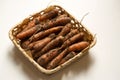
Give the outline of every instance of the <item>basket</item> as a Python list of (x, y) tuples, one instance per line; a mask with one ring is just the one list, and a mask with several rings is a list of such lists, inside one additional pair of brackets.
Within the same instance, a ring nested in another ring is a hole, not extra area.
[(70, 64), (78, 59), (79, 59), (88, 52), (88, 50), (94, 46), (96, 42), (96, 39), (90, 31), (84, 27), (85, 26), (78, 21), (71, 15), (61, 7), (57, 5), (52, 5), (52, 7), (58, 8), (60, 12), (64, 12), (65, 14), (69, 15), (69, 16), (71, 19), (71, 23), (72, 23), (74, 27), (79, 27), (79, 30), (83, 31), (87, 33), (86, 38), (90, 41), (90, 45), (79, 53), (72, 58), (67, 61), (63, 64), (59, 66), (56, 67), (56, 68), (49, 70), (46, 69), (41, 66), (34, 60), (29, 52), (23, 49), (20, 45), (20, 40), (19, 40), (14, 36), (22, 30), (22, 26), (26, 24), (31, 21), (34, 17), (36, 17), (40, 14), (42, 15), (46, 9), (49, 9), (47, 8), (45, 9), (26, 18), (21, 22), (14, 27), (9, 31), (9, 37), (14, 44), (22, 53), (37, 69), (43, 73), (47, 74), (51, 74), (56, 72), (60, 70)]

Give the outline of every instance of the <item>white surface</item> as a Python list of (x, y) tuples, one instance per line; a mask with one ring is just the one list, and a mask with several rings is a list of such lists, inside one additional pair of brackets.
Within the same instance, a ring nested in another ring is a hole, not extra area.
[(8, 32), (13, 26), (26, 17), (31, 14), (39, 11), (44, 8), (48, 5), (50, 1), (48, 0), (0, 0), (0, 51), (0, 80), (120, 80), (120, 47), (119, 49), (120, 41), (120, 12), (120, 0), (53, 0), (50, 4), (54, 3), (62, 5), (65, 9), (75, 16), (76, 18), (80, 20), (85, 13), (90, 12), (88, 16), (87, 15), (83, 21), (83, 22), (88, 29), (93, 33), (97, 34), (97, 44), (89, 51), (89, 55), (86, 56), (79, 61), (75, 63), (74, 63), (62, 70), (52, 75), (48, 76), (38, 72), (36, 68), (24, 58), (24, 56), (15, 48), (13, 44), (10, 40), (8, 36)]

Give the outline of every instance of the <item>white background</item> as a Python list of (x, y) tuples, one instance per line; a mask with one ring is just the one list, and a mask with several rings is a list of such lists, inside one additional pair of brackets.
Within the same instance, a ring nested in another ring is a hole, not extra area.
[[(0, 0), (0, 80), (120, 80), (120, 28), (120, 0)], [(49, 5), (51, 5), (52, 4), (59, 4), (79, 20), (81, 20), (82, 16), (88, 12), (89, 12), (89, 15), (88, 15), (84, 18), (83, 23), (92, 33), (96, 34), (97, 40), (97, 44), (91, 49), (90, 50), (88, 55), (84, 57), (80, 60), (70, 65), (58, 72), (52, 75), (45, 75), (40, 72), (26, 59), (24, 57), (19, 50), (15, 48), (13, 44), (10, 40), (8, 36), (8, 33), (11, 28), (20, 21), (21, 21), (26, 17), (33, 13), (37, 12), (45, 8)]]

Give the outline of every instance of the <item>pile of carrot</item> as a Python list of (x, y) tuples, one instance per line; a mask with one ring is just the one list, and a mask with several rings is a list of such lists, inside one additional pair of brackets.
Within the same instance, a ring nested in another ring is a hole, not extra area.
[(68, 14), (61, 11), (59, 11), (59, 9), (54, 7), (50, 7), (46, 9), (43, 13), (38, 15), (38, 16), (33, 17), (33, 19), (26, 24), (24, 25), (22, 25), (22, 31), (16, 34), (16, 38), (20, 40), (21, 43), (20, 44), (23, 49), (28, 50), (29, 50), (34, 60), (40, 65), (46, 69), (53, 69), (60, 65), (65, 63), (67, 61), (72, 58), (84, 49), (89, 46), (90, 42), (85, 39), (86, 35), (87, 34), (83, 31), (80, 31), (78, 27), (74, 28), (72, 23), (71, 20), (72, 20), (70, 16)]

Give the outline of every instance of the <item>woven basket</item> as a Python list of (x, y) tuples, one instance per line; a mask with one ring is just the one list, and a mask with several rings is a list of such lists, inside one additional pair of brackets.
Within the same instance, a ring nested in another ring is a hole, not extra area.
[(89, 41), (90, 45), (79, 53), (72, 58), (67, 61), (63, 64), (59, 66), (58, 66), (55, 68), (51, 70), (48, 70), (42, 67), (35, 61), (34, 60), (29, 52), (29, 51), (24, 50), (20, 45), (20, 40), (19, 40), (15, 37), (17, 33), (18, 33), (22, 30), (22, 26), (26, 24), (32, 20), (32, 19), (36, 17), (40, 14), (42, 15), (47, 8), (46, 9), (32, 15), (27, 18), (26, 18), (21, 22), (14, 27), (9, 31), (9, 36), (11, 40), (14, 44), (22, 53), (34, 66), (38, 68), (38, 70), (46, 74), (51, 74), (56, 72), (68, 65), (80, 58), (87, 53), (88, 50), (95, 45), (96, 41), (96, 39), (90, 31), (88, 30), (79, 22), (72, 16), (66, 11), (61, 7), (57, 5), (52, 5), (52, 7), (58, 8), (61, 13), (61, 11), (70, 16), (71, 18), (71, 22), (75, 28), (77, 27), (80, 31), (84, 31), (87, 35), (86, 34), (86, 39)]

